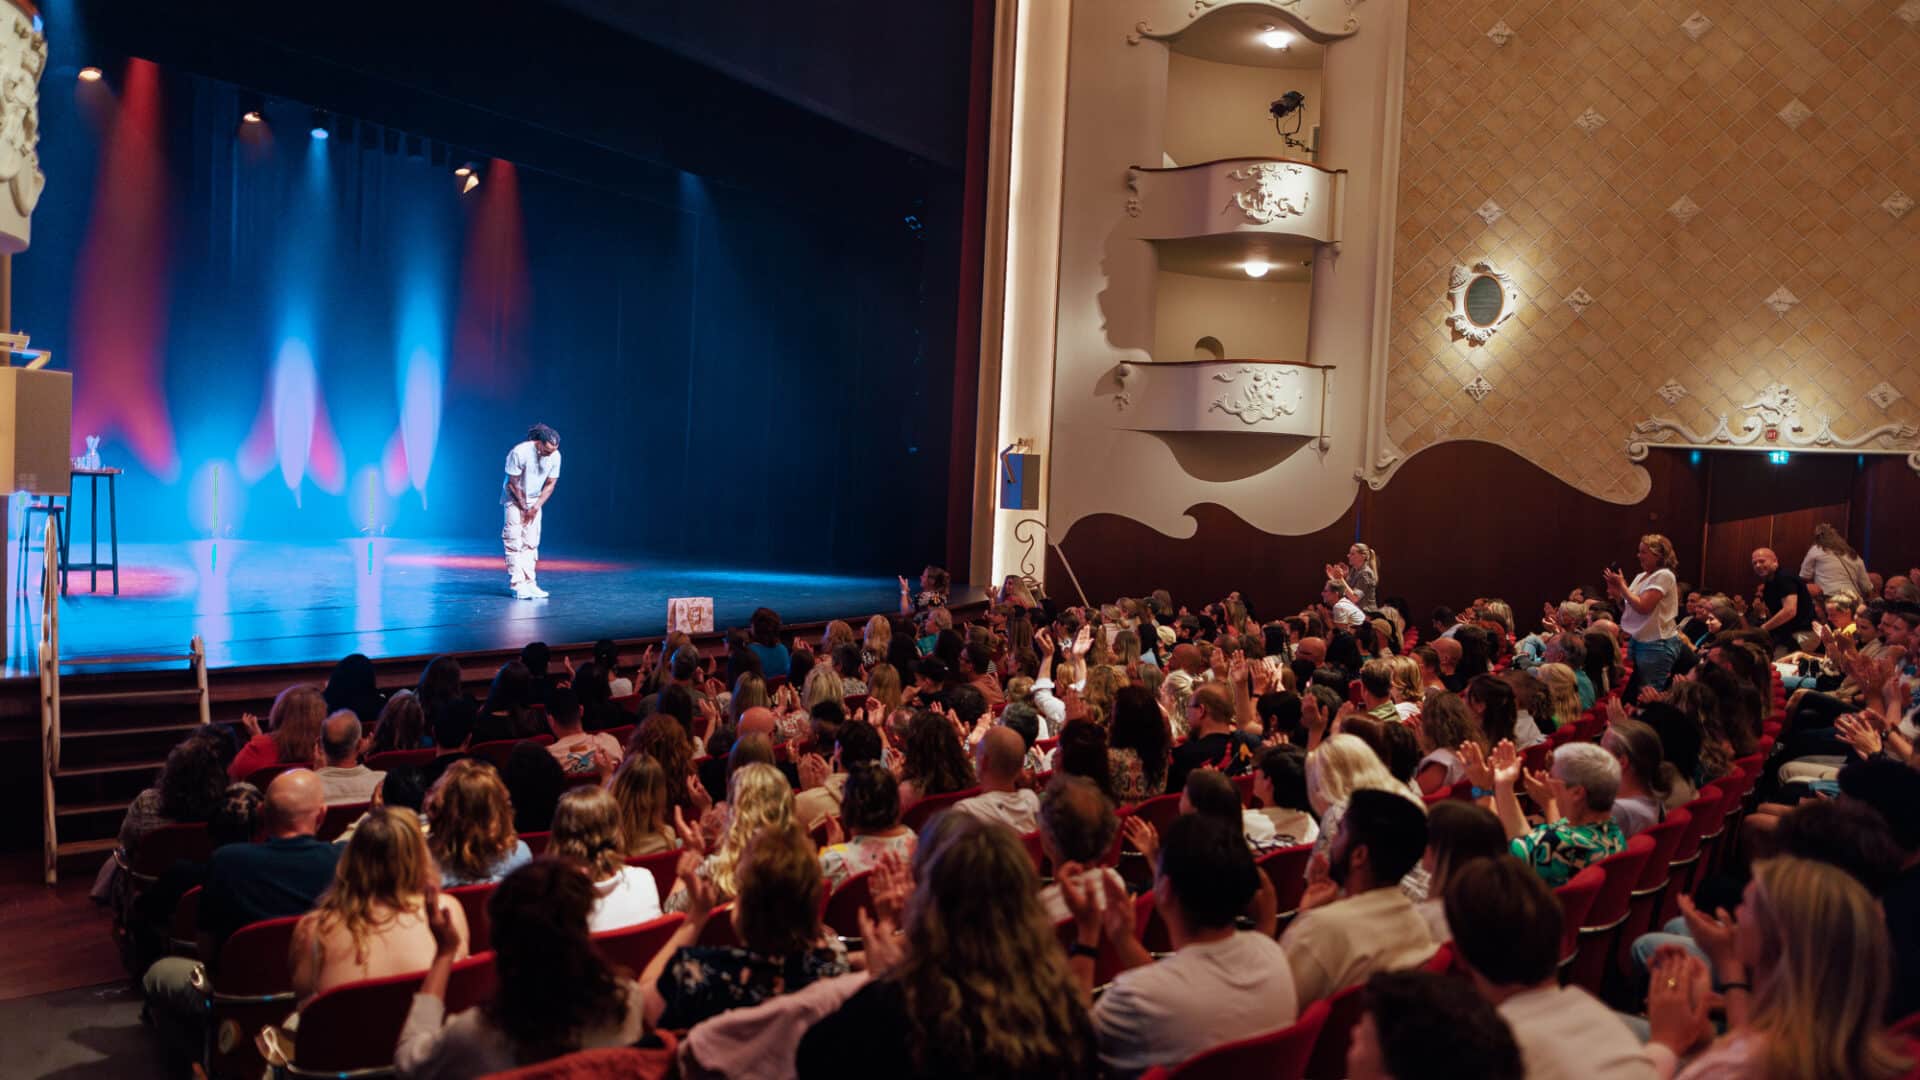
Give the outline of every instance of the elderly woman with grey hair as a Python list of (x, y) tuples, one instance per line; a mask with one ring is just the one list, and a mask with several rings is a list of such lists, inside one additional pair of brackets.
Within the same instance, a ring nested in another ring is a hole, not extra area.
[[(1621, 782), (1621, 764), (1611, 753), (1594, 743), (1568, 743), (1555, 750), (1547, 773), (1526, 773), (1512, 741), (1504, 740), (1488, 755), (1470, 741), (1458, 749), (1476, 790), (1492, 789), (1491, 806), (1507, 832), (1512, 853), (1527, 863), (1551, 888), (1564, 885), (1579, 871), (1625, 849), (1626, 839), (1611, 813)], [(1530, 825), (1518, 800), (1517, 787), (1523, 781), (1532, 800), (1543, 809), (1545, 819), (1541, 825)]]

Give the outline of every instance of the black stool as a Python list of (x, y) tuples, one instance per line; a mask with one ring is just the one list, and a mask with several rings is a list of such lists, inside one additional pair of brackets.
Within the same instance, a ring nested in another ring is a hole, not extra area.
[(33, 523), (35, 514), (52, 517), (56, 522), (62, 545), (46, 553), (48, 558), (53, 559), (61, 574), (61, 588), (64, 593), (66, 586), (66, 562), (63, 551), (66, 533), (64, 513), (66, 508), (50, 500), (45, 502), (28, 502), (24, 508), (17, 555), (19, 566), (17, 574), (18, 583), (22, 588), (28, 584), (29, 578), (27, 567), (30, 554), (35, 550), (44, 550), (34, 548), (31, 541), (34, 532)]

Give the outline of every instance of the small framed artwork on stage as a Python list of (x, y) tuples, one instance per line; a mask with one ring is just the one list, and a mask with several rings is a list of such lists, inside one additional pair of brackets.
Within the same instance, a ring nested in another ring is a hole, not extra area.
[(712, 597), (681, 597), (668, 599), (667, 632), (681, 631), (692, 633), (711, 633), (714, 628), (714, 602)]

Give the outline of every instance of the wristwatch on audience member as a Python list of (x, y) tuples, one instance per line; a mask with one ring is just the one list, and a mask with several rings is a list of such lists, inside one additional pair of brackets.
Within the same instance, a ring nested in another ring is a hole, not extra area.
[(1089, 945), (1076, 939), (1068, 947), (1069, 958), (1085, 957), (1089, 959), (1097, 960), (1099, 955), (1098, 945)]

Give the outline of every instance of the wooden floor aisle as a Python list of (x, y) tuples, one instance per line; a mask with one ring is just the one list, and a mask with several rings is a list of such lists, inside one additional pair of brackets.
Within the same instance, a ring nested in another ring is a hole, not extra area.
[(43, 885), (38, 854), (0, 855), (0, 1001), (111, 982), (127, 978), (110, 935), (110, 918), (106, 910), (88, 898), (92, 874), (65, 870), (57, 886)]

